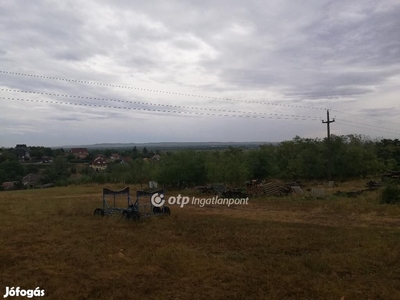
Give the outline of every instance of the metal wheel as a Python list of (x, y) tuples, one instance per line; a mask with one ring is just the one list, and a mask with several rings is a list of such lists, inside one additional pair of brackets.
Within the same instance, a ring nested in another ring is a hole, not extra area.
[(134, 221), (135, 221), (139, 220), (140, 216), (138, 212), (134, 211), (133, 210), (130, 214), (130, 219)]
[(104, 216), (104, 210), (100, 208), (96, 208), (94, 211), (94, 216)]
[(158, 214), (162, 213), (162, 209), (159, 207), (153, 207), (153, 212), (154, 214)]
[(162, 210), (162, 213), (166, 215), (170, 215), (171, 213), (171, 211), (169, 207), (168, 206), (164, 206)]
[(130, 219), (130, 215), (129, 211), (125, 210), (124, 210), (122, 214), (122, 218), (128, 220)]

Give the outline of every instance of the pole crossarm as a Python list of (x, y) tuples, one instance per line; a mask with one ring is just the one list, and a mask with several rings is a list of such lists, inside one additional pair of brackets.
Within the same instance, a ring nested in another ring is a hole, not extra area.
[(327, 119), (326, 121), (322, 120), (323, 125), (324, 124), (327, 124), (327, 134), (328, 152), (328, 171), (327, 169), (328, 177), (328, 183), (331, 179), (331, 170), (332, 166), (331, 155), (330, 134), (330, 124), (334, 122), (336, 122), (335, 121), (334, 117), (331, 121), (329, 114), (329, 109), (327, 109)]

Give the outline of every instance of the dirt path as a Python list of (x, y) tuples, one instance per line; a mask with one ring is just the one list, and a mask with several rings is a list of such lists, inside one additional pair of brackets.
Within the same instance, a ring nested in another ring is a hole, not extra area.
[[(265, 221), (272, 221), (290, 223), (297, 223), (312, 224), (330, 226), (344, 226), (367, 227), (371, 226), (397, 228), (400, 229), (400, 218), (395, 216), (381, 216), (376, 213), (361, 213), (357, 214), (353, 213), (347, 215), (342, 213), (335, 214), (331, 212), (325, 211), (319, 207), (314, 208), (310, 210), (287, 210), (277, 209), (273, 207), (268, 207), (256, 205), (251, 205), (244, 207), (228, 207), (214, 205), (216, 206), (206, 206), (202, 208), (194, 206), (188, 206), (183, 208), (182, 210), (195, 214), (210, 215), (218, 215), (230, 217), (247, 219)], [(173, 210), (181, 209), (177, 207)]]

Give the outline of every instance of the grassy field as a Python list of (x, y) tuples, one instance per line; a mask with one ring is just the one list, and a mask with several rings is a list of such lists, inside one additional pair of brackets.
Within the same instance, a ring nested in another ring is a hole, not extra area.
[[(331, 196), (323, 200), (312, 200), (300, 197), (250, 199), (249, 205), (229, 207), (221, 206), (189, 206), (181, 208), (172, 205), (172, 216), (165, 218), (150, 218), (136, 222), (128, 222), (115, 217), (93, 218), (93, 209), (101, 205), (102, 185), (89, 185), (37, 190), (0, 192), (0, 288), (4, 295), (6, 286), (27, 289), (44, 288), (48, 299), (297, 299), (400, 299), (400, 207), (395, 205), (380, 205), (377, 192), (367, 192), (357, 198), (342, 198)], [(334, 189), (349, 190), (354, 184)], [(123, 188), (109, 184), (108, 188)]]

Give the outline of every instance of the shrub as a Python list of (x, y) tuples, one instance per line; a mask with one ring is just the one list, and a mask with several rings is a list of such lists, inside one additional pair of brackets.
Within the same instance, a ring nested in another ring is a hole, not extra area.
[(381, 203), (389, 204), (393, 204), (400, 203), (400, 188), (397, 186), (393, 185), (389, 185), (384, 188), (384, 189), (381, 196)]

